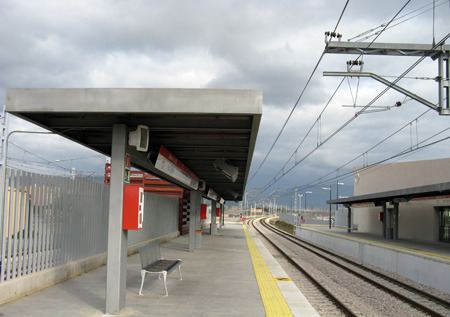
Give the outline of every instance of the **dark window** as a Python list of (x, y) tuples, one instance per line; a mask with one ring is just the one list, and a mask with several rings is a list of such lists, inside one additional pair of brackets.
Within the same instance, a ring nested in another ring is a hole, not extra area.
[(450, 244), (450, 207), (444, 207), (439, 210), (439, 240), (443, 242), (449, 242)]

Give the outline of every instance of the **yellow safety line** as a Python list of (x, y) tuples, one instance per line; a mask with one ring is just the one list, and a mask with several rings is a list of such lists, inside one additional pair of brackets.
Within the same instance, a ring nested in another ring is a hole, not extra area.
[(265, 310), (266, 316), (293, 316), (276, 282), (268, 268), (255, 243), (251, 237), (245, 224), (243, 226), (246, 238), (247, 244), (250, 254), (256, 278)]
[(336, 233), (329, 232), (325, 232), (317, 229), (309, 225), (302, 225), (304, 229), (320, 233), (325, 235), (337, 237), (344, 239), (367, 243), (367, 244), (377, 246), (396, 251), (401, 251), (405, 252), (409, 254), (414, 253), (425, 255), (429, 257), (433, 257), (443, 259), (448, 261), (450, 260), (450, 256), (443, 255), (435, 253), (431, 251), (421, 250), (423, 249), (410, 248), (398, 245), (393, 245), (371, 240), (366, 239), (357, 237), (351, 237)]

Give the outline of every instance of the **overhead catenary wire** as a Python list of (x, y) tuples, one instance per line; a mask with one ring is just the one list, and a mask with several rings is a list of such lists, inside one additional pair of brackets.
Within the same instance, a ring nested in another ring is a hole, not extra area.
[(70, 171), (71, 170), (67, 168), (58, 164), (57, 163), (50, 160), (26, 149), (24, 147), (20, 146), (15, 143), (10, 141), (9, 144), (14, 146), (26, 153), (27, 153), (53, 165), (62, 169)]
[(427, 110), (423, 112), (419, 115), (413, 119), (409, 121), (399, 128), (382, 139), (375, 144), (370, 147), (360, 154), (349, 160), (335, 169), (320, 177), (314, 181), (313, 182), (319, 181), (332, 174), (341, 170), (350, 164), (361, 158), (365, 155), (390, 139), (402, 131), (409, 126), (412, 122), (416, 121), (424, 116), (429, 113), (430, 113), (431, 109), (427, 109)]
[[(337, 87), (317, 118), (309, 129), (306, 134), (302, 139), (300, 143), (279, 171), (275, 175), (262, 189), (261, 193), (268, 189), (307, 158), (319, 148), (326, 143), (355, 119), (361, 113), (369, 107), (385, 93), (390, 87), (387, 87), (382, 94), (378, 96), (357, 113), (345, 123), (339, 129), (334, 132), (319, 144), (311, 151), (303, 157), (299, 161), (295, 161), (293, 165), (286, 172), (285, 168), (289, 163), (293, 156), (295, 156), (299, 149), (306, 139), (307, 136), (309, 135), (313, 128), (320, 118), (341, 86), (345, 79), (346, 78), (342, 78)], [(404, 9), (410, 2), (412, 0), (407, 0), (403, 5), (390, 20), (388, 23), (386, 23), (383, 29), (367, 46), (368, 49), (375, 41), (392, 22)], [(361, 53), (356, 59), (357, 60), (363, 56)], [(403, 76), (407, 74), (402, 74)]]
[[(433, 7), (439, 7), (446, 4), (447, 0), (438, 0), (436, 6), (433, 6), (433, 1), (427, 4), (415, 9), (408, 12), (396, 18), (393, 22), (399, 21), (398, 23), (394, 23), (386, 29), (390, 29), (408, 21), (414, 18), (433, 10)], [(370, 38), (377, 35), (379, 29), (385, 26), (385, 22), (379, 25), (350, 38), (346, 41), (362, 41)], [(412, 16), (409, 16), (417, 12), (422, 11)], [(404, 20), (400, 20), (404, 18)]]
[[(325, 54), (325, 50), (328, 44), (327, 43), (325, 47), (320, 55), (318, 60), (315, 65), (304, 86), (300, 93), (300, 94), (290, 111), (281, 128), (277, 134), (267, 153), (265, 155), (263, 159), (258, 166), (255, 171), (250, 177), (251, 181), (256, 175), (265, 163), (279, 139), (283, 132), (286, 126), (293, 114), (309, 85), (315, 73)], [(336, 32), (336, 31), (340, 23), (344, 13), (345, 12), (349, 2), (349, 0), (347, 0), (341, 12), (337, 22), (332, 33)]]
[[(320, 145), (314, 148), (304, 156), (303, 156), (301, 160), (297, 162), (291, 167), (286, 171), (284, 171), (279, 177), (275, 177), (264, 186), (261, 193), (265, 191), (279, 181), (283, 177), (291, 171), (297, 166), (305, 160), (322, 146), (339, 133), (347, 126), (353, 121), (361, 114), (372, 105), (392, 87), (388, 86), (384, 89), (365, 106), (352, 117), (349, 119), (336, 130), (329, 135)], [(426, 58), (426, 56), (422, 56), (415, 62), (396, 79), (392, 84), (395, 84), (402, 79), (402, 77), (406, 75)], [(432, 47), (434, 48), (443, 44), (450, 37), (450, 33), (449, 33), (437, 43)]]
[(307, 185), (303, 185), (295, 188), (302, 190), (316, 186), (320, 186), (339, 179), (343, 179), (353, 175), (353, 174), (369, 169), (396, 158), (404, 156), (418, 151), (433, 145), (437, 144), (446, 140), (450, 139), (450, 135), (429, 143), (423, 144), (424, 143), (449, 130), (450, 130), (450, 127), (446, 127), (446, 128), (421, 141), (417, 147), (412, 148), (408, 147), (401, 151), (397, 153), (386, 158), (382, 159), (378, 161), (345, 173), (338, 176), (321, 181), (322, 182)]
[(296, 190), (299, 191), (303, 191), (312, 188), (328, 184), (337, 180), (343, 180), (359, 172), (373, 169), (384, 163), (393, 159), (410, 155), (429, 147), (440, 143), (450, 139), (450, 135), (434, 141), (424, 144), (426, 142), (432, 139), (446, 131), (450, 130), (450, 126), (445, 128), (418, 143), (418, 146), (412, 149), (408, 147), (401, 151), (395, 154), (375, 162), (353, 170), (339, 175), (322, 180), (319, 182), (315, 181), (307, 184), (296, 186), (292, 188), (283, 190), (278, 190), (278, 193), (285, 193), (281, 195), (289, 195)]

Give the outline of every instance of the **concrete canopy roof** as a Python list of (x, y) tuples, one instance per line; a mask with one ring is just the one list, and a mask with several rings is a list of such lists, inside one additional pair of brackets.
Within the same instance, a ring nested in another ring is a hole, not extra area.
[(326, 202), (329, 204), (340, 204), (349, 205), (361, 203), (367, 203), (372, 202), (376, 205), (383, 202), (392, 201), (408, 201), (412, 199), (419, 198), (441, 196), (450, 194), (450, 181), (445, 183), (441, 183), (401, 189), (389, 191), (355, 196), (344, 198), (329, 200)]
[[(262, 113), (262, 92), (254, 90), (183, 89), (121, 88), (101, 88), (81, 89), (8, 89), (6, 97), (6, 111), (106, 155), (111, 154), (112, 124), (126, 124), (131, 131), (139, 124), (146, 125), (150, 128), (150, 146), (164, 145), (201, 179), (214, 189), (224, 200), (241, 200), (243, 195), (249, 171)], [(179, 185), (178, 181), (155, 168), (144, 154), (129, 147), (133, 165), (139, 168)], [(226, 159), (232, 164), (239, 167), (239, 175), (237, 181), (233, 183), (213, 167), (213, 162), (220, 157)]]

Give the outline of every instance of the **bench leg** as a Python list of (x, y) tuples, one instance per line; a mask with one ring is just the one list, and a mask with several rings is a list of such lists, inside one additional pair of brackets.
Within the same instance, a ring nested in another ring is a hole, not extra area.
[(143, 270), (141, 270), (141, 284), (139, 292), (139, 295), (142, 295), (142, 291), (144, 283), (145, 277), (146, 272)]
[(178, 266), (179, 275), (179, 279), (182, 280), (181, 265)]
[(163, 277), (163, 281), (165, 290), (165, 296), (168, 296), (168, 293), (166, 281), (167, 275), (167, 271), (163, 271), (162, 273)]

